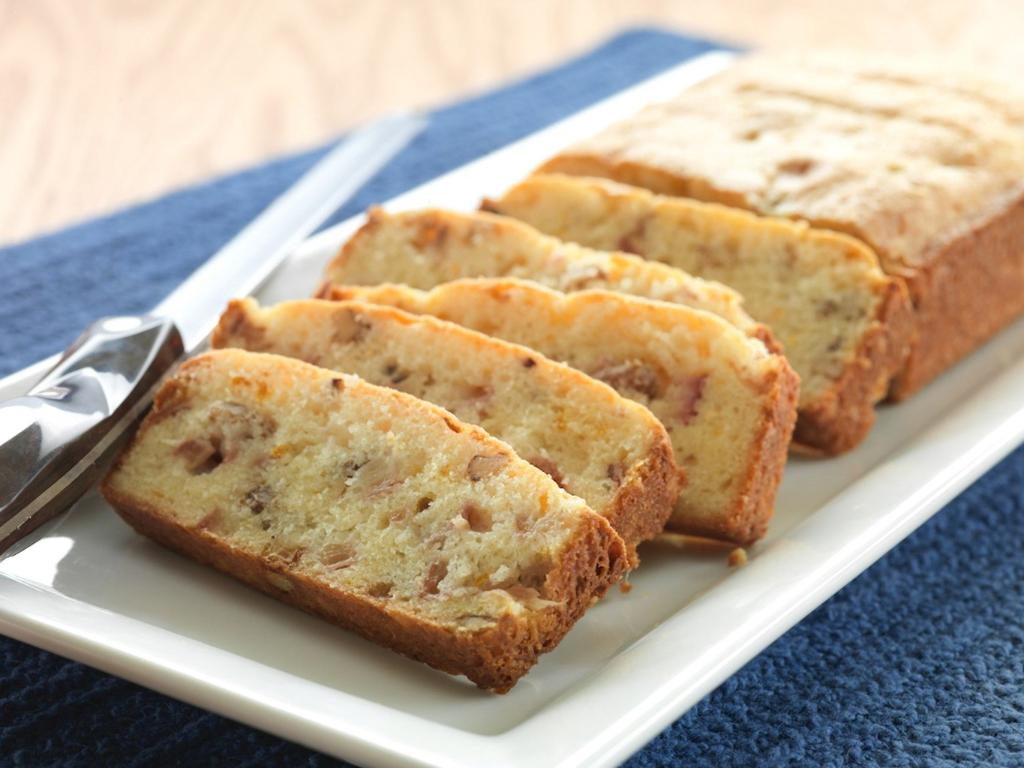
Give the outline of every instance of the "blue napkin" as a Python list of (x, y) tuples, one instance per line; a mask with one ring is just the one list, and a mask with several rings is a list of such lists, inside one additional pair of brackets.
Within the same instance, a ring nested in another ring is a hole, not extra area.
[[(1017, 451), (878, 563), (693, 708), (629, 761), (630, 766), (1024, 765), (1024, 467), (1024, 451)], [(141, 311), (151, 306), (265, 206), (323, 152), (314, 150), (169, 195), (132, 209), (0, 251), (0, 375), (63, 348), (97, 314)], [(15, 641), (0, 637), (0, 766), (320, 766), (341, 764), (330, 758)], [(339, 219), (524, 135), (643, 78), (717, 46), (655, 30), (634, 30), (567, 64), (480, 97), (435, 111), (429, 129), (334, 218)]]

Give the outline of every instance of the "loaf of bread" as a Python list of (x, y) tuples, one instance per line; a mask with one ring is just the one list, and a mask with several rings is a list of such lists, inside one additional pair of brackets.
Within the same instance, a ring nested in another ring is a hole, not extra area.
[(605, 289), (682, 304), (714, 313), (775, 349), (776, 344), (768, 328), (752, 320), (743, 308), (741, 296), (729, 287), (627, 254), (593, 250), (541, 234), (532, 227), (510, 218), (485, 213), (466, 213), (434, 209), (390, 214), (379, 207), (369, 210), (367, 222), (345, 244), (325, 271), (325, 282), (346, 285), (404, 284), (424, 290), (455, 279), (479, 277), (510, 277), (528, 279), (564, 292), (592, 289)]
[(848, 233), (871, 246), (887, 274), (906, 280), (915, 311), (910, 353), (889, 394), (896, 400), (908, 396), (1020, 314), (1024, 305), (1024, 95), (1017, 88), (939, 64), (884, 60), (875, 55), (755, 55), (668, 102), (652, 106), (555, 157), (543, 166), (544, 171), (610, 178), (666, 194), (687, 196), (771, 215), (805, 220), (816, 226)]
[(539, 654), (552, 649), (592, 602), (620, 577), (626, 562), (624, 544), (607, 522), (500, 441), (437, 407), (401, 393), (285, 357), (220, 349), (190, 360), (159, 390), (154, 407), (102, 486), (105, 497), (134, 528), (166, 546), (219, 569), (279, 599), (315, 613), (404, 654), (498, 692), (507, 691), (535, 663)]
[(854, 447), (865, 437), (874, 421), (874, 404), (884, 396), (891, 379), (899, 372), (909, 344), (912, 320), (910, 302), (901, 281), (885, 276), (871, 250), (851, 237), (783, 219), (759, 217), (748, 212), (681, 198), (656, 196), (647, 191), (601, 179), (540, 174), (527, 179), (490, 204), (493, 210), (522, 219), (549, 234), (596, 248), (622, 248), (693, 273), (723, 281), (743, 294), (745, 305), (755, 318), (770, 326), (801, 381), (799, 412), (794, 441), (825, 454), (836, 454)]
[(648, 407), (663, 422), (672, 440), (677, 463), (685, 469), (688, 478), (668, 526), (676, 531), (748, 544), (762, 536), (772, 513), (795, 418), (798, 380), (784, 359), (713, 314), (674, 304), (641, 299), (606, 291), (585, 291), (565, 295), (531, 282), (504, 278), (458, 280), (425, 292), (398, 285), (334, 287), (332, 297), (385, 303), (411, 312), (433, 315), (534, 349), (608, 383), (620, 393)]
[(356, 374), (371, 383), (397, 389), (440, 406), (509, 444), (516, 452), (608, 520), (624, 540), (635, 563), (635, 545), (660, 534), (675, 504), (683, 474), (675, 467), (672, 446), (664, 427), (647, 409), (617, 394), (608, 386), (532, 350), (427, 316), (412, 315), (387, 306), (354, 302), (292, 301), (262, 310), (253, 299), (232, 301), (214, 332), (211, 345), (288, 355), (326, 368)]

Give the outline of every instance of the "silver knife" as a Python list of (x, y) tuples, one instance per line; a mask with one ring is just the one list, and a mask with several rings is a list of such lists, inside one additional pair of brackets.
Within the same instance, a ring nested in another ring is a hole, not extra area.
[(400, 115), (384, 119), (351, 134), (160, 303), (148, 316), (107, 317), (92, 324), (27, 395), (0, 403), (0, 554), (44, 522), (67, 509), (98, 480), (131, 428), (146, 410), (161, 379), (182, 357), (204, 344), (229, 299), (250, 294), (265, 282), (291, 252), (422, 130), (426, 120), (417, 116)]

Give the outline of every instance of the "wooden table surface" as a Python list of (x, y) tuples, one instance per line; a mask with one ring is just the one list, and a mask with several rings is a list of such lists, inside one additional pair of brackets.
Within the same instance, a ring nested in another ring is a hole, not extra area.
[(755, 46), (778, 48), (829, 46), (935, 53), (961, 58), (1012, 78), (1024, 71), (1024, 3), (1013, 0), (685, 0), (677, 2), (650, 0), (249, 0), (0, 0), (0, 243), (19, 240), (278, 153), (312, 145), (393, 108), (427, 106), (501, 83), (580, 52), (626, 25), (657, 24)]

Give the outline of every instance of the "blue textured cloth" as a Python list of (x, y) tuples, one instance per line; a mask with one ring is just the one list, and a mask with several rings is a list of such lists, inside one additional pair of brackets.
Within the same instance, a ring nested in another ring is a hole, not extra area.
[[(1024, 513), (1024, 449), (1013, 454), (886, 557), (759, 656), (632, 758), (629, 766), (869, 765), (1024, 765)], [(319, 150), (285, 159), (0, 252), (0, 370), (7, 373), (62, 347), (96, 314), (147, 309), (302, 172), (320, 154)], [(337, 761), (34, 648), (0, 637), (0, 765), (237, 766), (324, 766)], [(519, 137), (646, 76), (710, 48), (709, 43), (641, 29), (619, 36), (590, 54), (539, 76), (437, 112), (427, 132), (355, 199), (339, 218)]]

